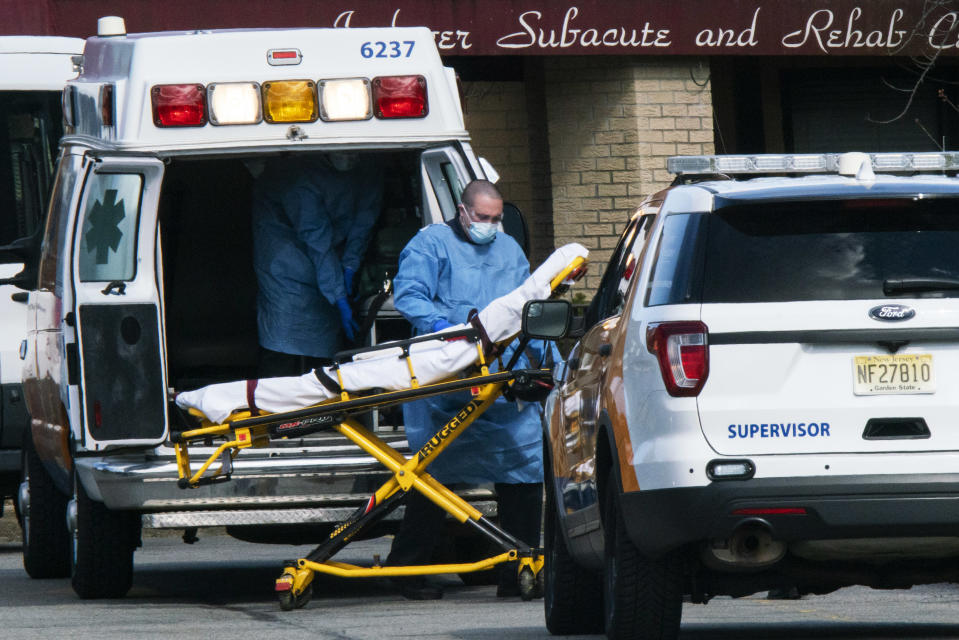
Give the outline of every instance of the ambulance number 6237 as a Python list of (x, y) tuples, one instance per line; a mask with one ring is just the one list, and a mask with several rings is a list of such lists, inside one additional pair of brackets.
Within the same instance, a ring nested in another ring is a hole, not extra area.
[(414, 41), (390, 41), (386, 42), (380, 41), (363, 43), (360, 50), (362, 57), (367, 58), (387, 58), (410, 57), (412, 51), (414, 46)]

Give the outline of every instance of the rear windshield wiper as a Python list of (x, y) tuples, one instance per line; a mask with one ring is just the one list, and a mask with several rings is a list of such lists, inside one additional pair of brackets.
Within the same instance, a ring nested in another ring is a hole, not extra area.
[(907, 278), (903, 279), (888, 279), (883, 282), (883, 293), (888, 296), (902, 293), (959, 290), (959, 279), (931, 278)]

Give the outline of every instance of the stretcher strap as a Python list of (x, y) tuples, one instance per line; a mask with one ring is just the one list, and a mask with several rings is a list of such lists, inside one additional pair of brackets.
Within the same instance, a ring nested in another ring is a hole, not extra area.
[(252, 416), (259, 416), (260, 412), (255, 403), (255, 391), (258, 383), (258, 379), (251, 379), (246, 381), (246, 392), (248, 408)]
[(499, 346), (491, 341), (486, 331), (479, 318), (478, 311), (474, 308), (468, 313), (467, 322), (476, 329), (480, 339), (485, 357), (489, 360), (497, 356), (494, 350)]
[(339, 383), (324, 372), (322, 367), (315, 367), (314, 373), (319, 382), (330, 392), (338, 395), (342, 393), (342, 388)]

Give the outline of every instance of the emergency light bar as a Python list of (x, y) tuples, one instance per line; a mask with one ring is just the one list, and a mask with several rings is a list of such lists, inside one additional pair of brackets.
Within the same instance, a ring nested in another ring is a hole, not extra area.
[[(847, 154), (778, 154), (744, 155), (681, 156), (667, 158), (667, 170), (675, 175), (708, 174), (821, 173), (838, 173), (840, 169), (840, 158)], [(875, 172), (959, 171), (959, 152), (929, 152), (925, 153), (881, 153), (863, 154), (868, 157)]]
[(257, 124), (263, 121), (271, 124), (308, 123), (321, 119), (326, 122), (366, 120), (373, 117), (385, 119), (422, 118), (428, 114), (427, 86), (425, 77), (418, 75), (366, 78), (321, 79), (315, 82), (309, 79), (248, 82), (212, 83), (206, 86), (193, 83), (157, 85), (150, 88), (154, 124), (158, 127), (200, 127), (209, 122), (216, 126)]

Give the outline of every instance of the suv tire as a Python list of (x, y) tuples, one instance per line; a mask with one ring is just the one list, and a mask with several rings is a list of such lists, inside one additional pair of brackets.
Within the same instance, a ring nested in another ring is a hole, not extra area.
[(610, 640), (637, 638), (665, 640), (678, 638), (682, 611), (683, 586), (682, 556), (675, 550), (653, 561), (643, 557), (628, 536), (619, 503), (620, 493), (620, 479), (615, 469), (610, 472), (604, 503), (605, 561), (604, 595), (606, 634)]
[(24, 438), (23, 461), (21, 469), (21, 482), (17, 497), (18, 510), (22, 528), (22, 549), (24, 569), (31, 578), (37, 579), (66, 577), (70, 575), (70, 542), (66, 519), (67, 496), (59, 491), (43, 465), (33, 446), (29, 432)]
[(579, 567), (569, 553), (561, 527), (556, 501), (554, 484), (548, 465), (545, 481), (546, 499), (544, 530), (545, 547), (544, 586), (544, 610), (547, 629), (555, 635), (594, 634), (602, 633), (604, 628), (602, 575)]
[(133, 560), (134, 551), (139, 544), (141, 527), (140, 514), (136, 512), (110, 510), (103, 503), (93, 500), (88, 496), (79, 479), (75, 477), (76, 519), (73, 532), (72, 557), (72, 586), (77, 595), (82, 599), (117, 598), (124, 596), (132, 586)]

